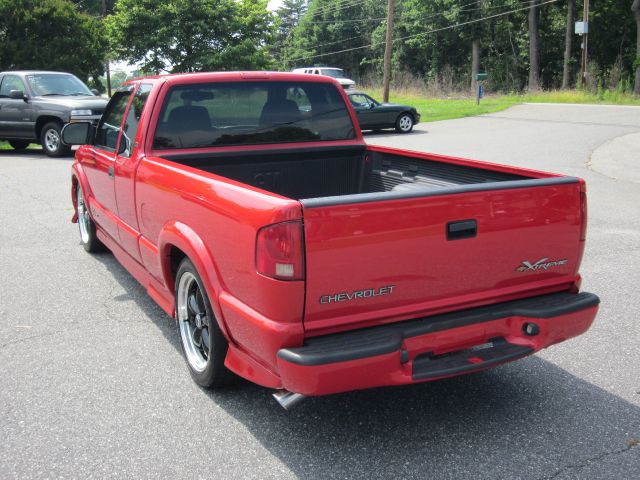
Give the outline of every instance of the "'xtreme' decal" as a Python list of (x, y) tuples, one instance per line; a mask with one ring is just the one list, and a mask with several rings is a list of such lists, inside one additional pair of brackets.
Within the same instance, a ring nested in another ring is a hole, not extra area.
[(543, 258), (532, 264), (528, 261), (523, 261), (521, 265), (515, 269), (520, 272), (525, 272), (530, 270), (534, 271), (539, 270), (546, 270), (550, 268), (564, 265), (568, 263), (568, 260), (566, 259), (551, 261), (547, 258)]

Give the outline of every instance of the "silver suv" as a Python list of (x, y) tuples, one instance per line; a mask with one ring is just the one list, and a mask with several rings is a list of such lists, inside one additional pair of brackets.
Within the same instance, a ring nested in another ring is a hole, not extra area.
[(0, 72), (0, 139), (8, 141), (13, 148), (19, 150), (24, 149), (31, 143), (40, 143), (46, 154), (53, 157), (63, 156), (69, 154), (69, 147), (62, 143), (60, 133), (63, 125), (71, 121), (86, 120), (97, 122), (104, 111), (107, 100), (99, 96), (96, 91), (90, 90), (81, 80), (69, 73), (38, 71), (15, 71), (11, 72)]

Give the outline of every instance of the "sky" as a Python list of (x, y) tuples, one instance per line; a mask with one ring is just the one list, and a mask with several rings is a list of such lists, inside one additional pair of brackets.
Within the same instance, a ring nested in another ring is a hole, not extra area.
[(268, 9), (270, 10), (274, 10), (278, 8), (281, 5), (282, 1), (283, 0), (270, 0), (268, 5)]

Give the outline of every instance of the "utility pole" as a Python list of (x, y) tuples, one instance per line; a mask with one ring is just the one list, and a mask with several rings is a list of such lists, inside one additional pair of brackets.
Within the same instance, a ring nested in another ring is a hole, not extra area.
[[(106, 74), (107, 88), (108, 96), (111, 97), (111, 87), (110, 70), (110, 66), (109, 61), (107, 58), (106, 69)], [(102, 0), (102, 18), (105, 19), (107, 10), (106, 5), (106, 0)]]
[(383, 93), (383, 102), (389, 102), (389, 88), (391, 73), (392, 42), (393, 32), (394, 2), (394, 0), (388, 0), (387, 15), (386, 45), (385, 47), (384, 60)]
[(580, 77), (579, 81), (581, 87), (583, 85), (586, 79), (587, 73), (586, 71), (588, 59), (588, 34), (589, 26), (588, 28), (589, 10), (589, 4), (590, 0), (584, 0), (583, 17), (583, 22), (585, 31), (582, 37), (582, 52), (580, 73)]

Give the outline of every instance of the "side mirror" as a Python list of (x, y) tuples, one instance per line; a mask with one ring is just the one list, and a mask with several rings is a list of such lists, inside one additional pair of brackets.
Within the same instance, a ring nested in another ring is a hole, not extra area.
[(100, 96), (100, 92), (97, 89), (93, 88), (90, 91), (96, 96)]
[(64, 126), (61, 133), (63, 143), (67, 145), (84, 145), (93, 143), (93, 135), (94, 129), (91, 123), (87, 122), (76, 122), (72, 123), (69, 123)]
[(27, 98), (23, 91), (19, 90), (10, 90), (9, 94), (9, 98), (11, 99), (22, 100), (26, 101), (28, 99)]
[(369, 105), (369, 109), (373, 109), (375, 108), (375, 104), (374, 103), (370, 103)]

